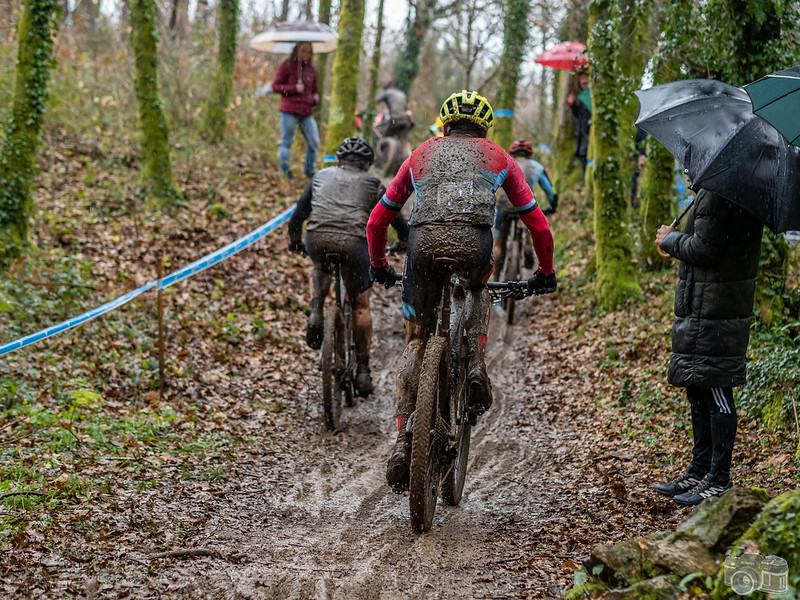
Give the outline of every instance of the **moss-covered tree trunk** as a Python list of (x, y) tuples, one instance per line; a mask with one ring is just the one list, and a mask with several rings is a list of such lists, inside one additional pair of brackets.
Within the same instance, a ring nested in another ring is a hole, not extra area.
[(530, 9), (530, 0), (507, 0), (504, 18), (504, 48), (500, 64), (500, 77), (495, 105), (495, 121), (492, 135), (492, 139), (503, 148), (507, 149), (513, 140), (513, 112), (515, 108), (520, 67), (528, 39), (528, 31), (527, 20)]
[(335, 154), (336, 150), (343, 139), (353, 134), (354, 128), (353, 116), (356, 108), (360, 55), (365, 8), (364, 0), (342, 0), (339, 24), (339, 41), (333, 67), (333, 83), (325, 146), (325, 155)]
[[(325, 88), (330, 60), (330, 53), (321, 53), (314, 56), (314, 66), (317, 73), (317, 86), (320, 99), (319, 103), (315, 106), (314, 111), (315, 117), (320, 126), (324, 126), (324, 122), (320, 117), (325, 114), (328, 105)], [(331, 16), (331, 0), (319, 0), (318, 11), (318, 21), (329, 25)], [(320, 135), (324, 138), (324, 130), (320, 128)]]
[(131, 42), (134, 59), (134, 85), (137, 102), (140, 131), (140, 142), (142, 155), (141, 180), (143, 189), (156, 200), (168, 203), (175, 203), (181, 199), (181, 194), (172, 172), (168, 142), (168, 129), (158, 89), (157, 25), (155, 0), (130, 0)]
[(376, 37), (370, 64), (370, 81), (368, 91), (368, 104), (367, 109), (362, 119), (362, 135), (365, 139), (370, 140), (372, 133), (372, 125), (373, 119), (376, 113), (376, 106), (375, 99), (378, 91), (381, 56), (382, 39), (384, 27), (383, 20), (385, 0), (379, 0), (379, 4), (377, 18)]
[(33, 206), (31, 188), (37, 171), (36, 156), (49, 87), (53, 38), (56, 26), (55, 15), (59, 0), (26, 0), (17, 27), (18, 44), (15, 85), (13, 105), (5, 125), (5, 133), (2, 153), (0, 157), (0, 268), (5, 269), (12, 260), (20, 255), (30, 247), (29, 232), (29, 221)]
[(423, 45), (424, 39), (434, 20), (434, 13), (436, 5), (436, 0), (417, 0), (413, 13), (413, 19), (410, 11), (406, 26), (404, 47), (395, 65), (394, 74), (399, 89), (407, 93), (409, 92), (419, 72), (419, 58)]
[(606, 308), (613, 308), (622, 304), (627, 298), (639, 296), (641, 292), (632, 260), (633, 245), (628, 226), (629, 205), (621, 175), (620, 140), (621, 134), (620, 119), (623, 103), (619, 86), (620, 73), (617, 58), (621, 47), (620, 24), (624, 14), (619, 0), (596, 0), (591, 4), (589, 21), (591, 30), (589, 46), (592, 66), (593, 120), (591, 136), (594, 153), (593, 187), (594, 203), (594, 225), (597, 277), (597, 296), (599, 304)]
[(236, 52), (240, 9), (238, 0), (219, 0), (217, 7), (218, 48), (217, 67), (210, 95), (206, 107), (204, 119), (204, 127), (206, 135), (214, 142), (218, 142), (223, 139), (226, 129), (228, 108), (231, 100)]

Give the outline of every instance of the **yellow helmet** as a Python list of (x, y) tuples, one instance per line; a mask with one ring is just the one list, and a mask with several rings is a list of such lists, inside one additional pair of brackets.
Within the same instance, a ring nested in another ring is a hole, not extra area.
[(461, 119), (468, 120), (476, 124), (487, 131), (493, 124), (493, 110), (487, 99), (479, 94), (475, 91), (462, 90), (461, 92), (452, 94), (444, 102), (440, 110), (440, 116), (441, 120), (444, 125)]

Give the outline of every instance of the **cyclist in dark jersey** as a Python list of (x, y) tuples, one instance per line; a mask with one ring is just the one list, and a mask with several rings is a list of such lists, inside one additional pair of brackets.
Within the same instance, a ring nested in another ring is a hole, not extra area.
[(428, 334), (435, 325), (434, 318), (442, 287), (433, 265), (436, 257), (449, 257), (459, 261), (458, 275), (467, 288), (465, 318), (471, 357), (468, 369), (470, 392), (469, 408), (474, 416), (488, 409), (492, 402), (492, 393), (484, 358), (486, 341), (485, 318), (491, 304), (485, 283), (492, 272), (492, 233), (496, 190), (502, 186), (522, 221), (531, 233), (540, 266), (528, 283), (530, 290), (545, 294), (555, 291), (556, 279), (553, 267), (553, 240), (546, 219), (539, 208), (517, 162), (500, 147), (485, 138), (494, 117), (487, 100), (475, 92), (463, 91), (452, 95), (442, 105), (440, 116), (445, 128), (444, 137), (428, 139), (405, 161), (370, 217), (367, 229), (372, 276), (379, 283), (390, 286), (397, 276), (384, 255), (387, 228), (413, 192), (414, 198), (403, 284), (403, 306), (408, 341), (404, 356), (404, 364), (397, 377), (398, 435), (387, 469), (387, 481), (397, 491), (408, 487), (411, 439), (406, 424), (415, 407), (419, 372)]
[[(354, 337), (357, 360), (356, 391), (360, 396), (368, 396), (373, 390), (369, 365), (369, 354), (372, 332), (372, 323), (369, 302), (371, 283), (366, 235), (366, 224), (370, 213), (385, 191), (378, 179), (366, 172), (375, 157), (371, 146), (362, 138), (346, 138), (337, 150), (338, 166), (323, 169), (315, 174), (299, 198), (296, 209), (289, 222), (289, 250), (293, 252), (307, 252), (313, 260), (314, 268), (312, 275), (313, 293), (307, 331), (307, 343), (311, 348), (320, 349), (322, 339), (324, 301), (331, 285), (331, 272), (325, 262), (325, 254), (336, 253), (346, 256), (346, 262), (341, 265), (341, 273), (348, 294), (352, 301), (354, 320)], [(400, 216), (392, 222), (401, 240), (407, 239), (408, 229), (404, 218)], [(305, 243), (301, 242), (303, 223), (308, 219)]]

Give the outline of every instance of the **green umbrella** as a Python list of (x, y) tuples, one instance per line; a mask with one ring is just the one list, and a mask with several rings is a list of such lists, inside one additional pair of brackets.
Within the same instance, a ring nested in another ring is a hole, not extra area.
[(754, 113), (769, 123), (776, 129), (792, 144), (800, 147), (800, 65), (791, 68), (775, 72), (745, 86), (745, 90), (751, 98)]

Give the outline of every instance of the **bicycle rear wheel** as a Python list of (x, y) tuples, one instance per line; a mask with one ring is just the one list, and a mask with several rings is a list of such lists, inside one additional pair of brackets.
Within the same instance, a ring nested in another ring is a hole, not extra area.
[[(469, 361), (467, 340), (464, 335), (463, 323), (460, 319), (456, 327), (451, 329), (452, 347), (450, 355), (452, 379), (454, 387), (450, 396), (450, 401), (453, 405), (450, 410), (451, 418), (455, 419), (451, 428), (455, 428), (456, 438), (455, 447), (449, 452), (451, 459), (443, 463), (441, 488), (442, 498), (449, 505), (458, 505), (462, 498), (470, 446), (471, 427), (467, 414), (467, 400), (469, 389), (467, 378)], [(455, 450), (455, 456), (451, 455)]]
[(341, 364), (341, 371), (340, 384), (344, 394), (344, 404), (348, 407), (353, 407), (355, 403), (354, 399), (355, 393), (354, 386), (355, 382), (356, 364), (353, 324), (353, 314), (352, 307), (349, 301), (345, 301), (344, 312), (344, 320), (345, 326), (342, 332), (344, 339), (342, 346), (343, 352), (337, 362)]
[(441, 337), (431, 337), (428, 342), (421, 368), (413, 426), (409, 493), (410, 511), (412, 528), (417, 532), (423, 532), (430, 529), (435, 511), (439, 488), (441, 457), (447, 436), (437, 424), (441, 422), (439, 415), (439, 407), (448, 393), (448, 363), (449, 357), (446, 351), (447, 340)]
[(339, 364), (344, 353), (344, 319), (341, 309), (333, 303), (325, 313), (323, 341), (321, 349), (322, 391), (323, 412), (326, 427), (331, 430), (338, 429), (342, 404), (342, 391), (339, 380), (341, 369)]

